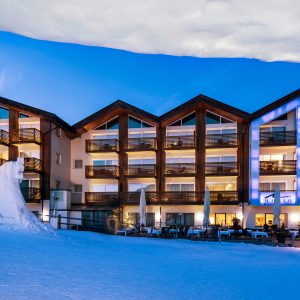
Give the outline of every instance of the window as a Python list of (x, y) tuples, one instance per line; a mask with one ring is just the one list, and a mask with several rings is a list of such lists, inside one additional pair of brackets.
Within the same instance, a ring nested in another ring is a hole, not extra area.
[(99, 166), (114, 165), (118, 165), (118, 160), (116, 159), (112, 159), (108, 160), (93, 160), (93, 166)]
[(60, 138), (61, 138), (62, 134), (62, 129), (58, 127), (57, 127), (55, 131), (57, 137)]
[(206, 185), (209, 189), (209, 191), (236, 191), (236, 183), (234, 182), (223, 183), (211, 182), (206, 182)]
[(83, 161), (81, 160), (74, 160), (74, 169), (82, 169), (83, 167)]
[(96, 128), (94, 129), (97, 130), (101, 130), (118, 129), (119, 127), (119, 121), (117, 116), (116, 118), (115, 118)]
[(82, 191), (83, 189), (81, 184), (75, 184), (74, 187), (74, 192), (77, 193), (82, 193)]
[(194, 183), (185, 183), (179, 184), (175, 183), (177, 184), (167, 184), (167, 191), (175, 191), (173, 192), (180, 191), (194, 191)]
[(19, 116), (19, 118), (23, 119), (24, 118), (29, 118), (30, 116), (23, 113), (20, 113)]
[(284, 132), (286, 131), (286, 127), (284, 126), (270, 126), (266, 127), (261, 127), (260, 130), (262, 132)]
[(60, 182), (61, 181), (57, 180), (55, 182), (55, 189), (58, 190), (60, 189)]
[(170, 226), (174, 225), (189, 226), (194, 226), (194, 213), (166, 213), (166, 225)]
[(216, 114), (212, 113), (208, 111), (206, 114), (206, 124), (219, 124), (234, 123), (234, 121), (228, 119), (220, 116)]
[(195, 157), (176, 157), (172, 158), (167, 158), (166, 161), (168, 163), (195, 163)]
[(285, 160), (285, 154), (269, 154), (265, 155), (260, 155), (260, 161), (280, 161)]
[[(261, 227), (265, 225), (264, 224), (271, 226), (273, 225), (274, 215), (270, 213), (265, 213), (267, 214), (261, 213), (255, 215), (255, 226)], [(286, 227), (287, 225), (287, 214), (280, 214), (280, 226), (284, 223)]]
[(5, 108), (1, 107), (0, 108), (0, 119), (9, 119), (9, 110)]
[(217, 213), (213, 214), (210, 214), (210, 220), (211, 224), (220, 225), (224, 225), (231, 226), (233, 225), (232, 221), (236, 216), (236, 214), (234, 213)]
[(286, 114), (284, 114), (279, 117), (275, 119), (274, 120), (274, 121), (287, 120), (288, 118), (287, 112)]
[(206, 158), (206, 162), (235, 162), (236, 160), (236, 156), (207, 156)]
[(135, 118), (131, 116), (129, 116), (128, 121), (128, 128), (144, 128), (155, 127), (145, 122)]
[(100, 135), (93, 135), (93, 137), (91, 138), (96, 139), (103, 139), (105, 140), (108, 139), (106, 140), (111, 139), (118, 139), (118, 135), (116, 134), (102, 134)]
[(62, 157), (60, 153), (56, 153), (56, 164), (61, 165), (62, 163)]
[(129, 183), (128, 186), (128, 191), (131, 192), (140, 192), (143, 187), (145, 190), (146, 191), (155, 191), (156, 186), (155, 186), (154, 182), (153, 184), (149, 183)]
[(284, 182), (260, 182), (260, 191), (275, 191), (275, 187), (278, 186), (281, 191), (285, 191), (286, 189), (286, 183)]
[(92, 192), (118, 192), (118, 184), (93, 184), (92, 187)]
[(170, 124), (169, 126), (183, 126), (196, 125), (196, 120), (195, 113), (192, 113)]
[(156, 159), (154, 158), (146, 158), (142, 159), (129, 159), (128, 164), (131, 165), (147, 164), (155, 164)]
[[(131, 212), (130, 211), (127, 215), (131, 222), (130, 222), (132, 225), (139, 224), (139, 213)], [(146, 224), (143, 225), (150, 226), (155, 226), (155, 213), (146, 213)]]

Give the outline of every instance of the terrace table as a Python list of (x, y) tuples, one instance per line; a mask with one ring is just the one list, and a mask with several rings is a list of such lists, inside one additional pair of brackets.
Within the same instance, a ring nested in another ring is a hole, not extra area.
[[(229, 229), (228, 231), (231, 233), (237, 232), (233, 229)], [(242, 232), (243, 234), (243, 230), (240, 229), (236, 231), (241, 234)]]
[(229, 230), (223, 231), (225, 230), (219, 230), (218, 233), (218, 237), (221, 238), (222, 236), (226, 236), (230, 237), (231, 236), (231, 232)]
[(251, 234), (252, 237), (256, 239), (258, 236), (264, 237), (268, 238), (268, 234), (267, 232), (257, 231), (252, 231)]
[(291, 234), (293, 238), (295, 238), (299, 235), (299, 231), (297, 230), (289, 230), (289, 234)]
[(187, 233), (187, 236), (200, 235), (200, 234), (205, 232), (207, 230), (203, 229), (191, 229), (191, 230), (189, 229)]
[(115, 234), (118, 235), (123, 235), (127, 236), (127, 231), (125, 230), (116, 230)]

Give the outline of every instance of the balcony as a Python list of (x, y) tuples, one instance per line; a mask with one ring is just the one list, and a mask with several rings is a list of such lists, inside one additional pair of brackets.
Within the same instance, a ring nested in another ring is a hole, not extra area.
[(1, 129), (0, 130), (0, 144), (3, 145), (8, 146), (9, 144), (9, 133)]
[(237, 134), (235, 133), (231, 134), (207, 134), (206, 137), (206, 148), (226, 148), (237, 147), (238, 145)]
[(11, 131), (10, 134), (10, 142), (13, 144), (21, 144), (25, 143), (38, 144), (38, 146), (41, 142), (41, 134), (39, 130), (35, 128), (20, 128), (22, 129)]
[(86, 192), (85, 195), (85, 201), (86, 205), (90, 205), (107, 206), (118, 206), (120, 205), (119, 194), (118, 192)]
[(165, 165), (165, 169), (164, 172), (165, 176), (175, 176), (195, 176), (195, 171), (196, 173), (195, 167), (195, 163), (168, 163)]
[[(120, 200), (122, 205), (139, 205), (140, 197), (141, 193), (139, 192), (123, 192), (118, 196), (120, 196)], [(159, 192), (145, 192), (146, 201), (147, 205), (155, 205), (159, 204)]]
[(294, 160), (283, 160), (281, 161), (260, 161), (260, 175), (295, 175), (296, 173), (296, 161)]
[(157, 146), (157, 141), (155, 137), (144, 137), (142, 138), (129, 138), (127, 142), (126, 150), (129, 151), (155, 151)]
[(0, 158), (0, 166), (7, 162), (7, 160), (2, 158)]
[(210, 194), (210, 198), (211, 204), (217, 205), (220, 204), (237, 204), (239, 201), (239, 195), (237, 191), (211, 191)]
[(296, 145), (296, 131), (280, 131), (276, 132), (272, 131), (274, 132), (260, 132), (260, 146), (279, 146)]
[(27, 203), (40, 203), (41, 197), (41, 189), (39, 188), (35, 188), (31, 187), (33, 188), (21, 188), (22, 193), (24, 198)]
[(207, 162), (205, 165), (205, 175), (208, 176), (236, 176), (239, 174), (238, 163), (236, 162)]
[(86, 152), (88, 153), (92, 153), (111, 152), (118, 152), (119, 150), (119, 140), (115, 139), (89, 139), (91, 140), (86, 140)]
[(40, 173), (42, 170), (41, 160), (36, 158), (29, 157), (25, 157), (27, 158), (24, 158), (24, 172), (27, 173)]
[(128, 165), (127, 170), (125, 170), (125, 175), (128, 177), (155, 177), (156, 175), (156, 165), (152, 164), (141, 164), (137, 165)]
[(165, 149), (170, 150), (175, 150), (194, 149), (195, 147), (195, 136), (193, 135), (189, 136), (167, 136), (166, 138), (165, 145)]
[(115, 178), (119, 177), (119, 167), (115, 165), (105, 165), (101, 166), (86, 166), (85, 169), (85, 178), (92, 179), (111, 178)]

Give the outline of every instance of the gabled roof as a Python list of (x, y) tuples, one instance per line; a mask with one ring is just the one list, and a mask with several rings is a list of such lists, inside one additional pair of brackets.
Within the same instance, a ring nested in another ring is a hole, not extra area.
[(253, 120), (285, 104), (298, 97), (300, 97), (300, 89), (298, 89), (293, 92), (267, 105), (251, 114), (251, 120)]
[(38, 117), (50, 120), (54, 123), (61, 127), (63, 129), (72, 133), (75, 133), (75, 131), (71, 125), (70, 125), (60, 118), (55, 114), (46, 111), (18, 102), (2, 97), (0, 97), (0, 106), (1, 104), (9, 108), (14, 108), (26, 113), (27, 112), (31, 113)]
[(160, 116), (160, 121), (164, 121), (181, 112), (187, 110), (191, 107), (201, 104), (207, 108), (211, 107), (212, 108), (217, 108), (228, 113), (236, 116), (242, 119), (249, 118), (250, 114), (246, 112), (224, 103), (209, 97), (202, 94), (199, 95), (178, 106), (164, 114)]
[(159, 123), (159, 118), (156, 116), (141, 109), (137, 107), (127, 103), (121, 100), (118, 100), (114, 102), (103, 108), (99, 110), (95, 113), (89, 116), (73, 125), (73, 127), (77, 130), (81, 130), (85, 126), (108, 114), (121, 109), (132, 113), (135, 114), (143, 116), (148, 119), (155, 123)]

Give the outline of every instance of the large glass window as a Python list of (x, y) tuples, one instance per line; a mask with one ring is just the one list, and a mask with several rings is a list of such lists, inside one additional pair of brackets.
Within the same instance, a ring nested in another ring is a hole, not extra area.
[(209, 189), (209, 191), (235, 191), (236, 189), (236, 183), (234, 182), (223, 183), (213, 182), (206, 182), (206, 185)]
[(128, 191), (131, 192), (140, 192), (144, 187), (145, 191), (155, 191), (155, 184), (149, 183), (129, 183), (128, 186)]
[(206, 114), (206, 124), (221, 124), (230, 123), (234, 123), (234, 121), (228, 119), (220, 116), (216, 114), (212, 113), (208, 111)]
[[(127, 219), (128, 217), (131, 221), (131, 224), (136, 225), (134, 224), (139, 224), (139, 213), (131, 212), (130, 211), (127, 215)], [(150, 226), (155, 226), (155, 213), (146, 213), (146, 224), (143, 225)]]
[(92, 187), (92, 192), (118, 192), (118, 184), (93, 184)]
[[(255, 226), (261, 227), (265, 225), (263, 224), (266, 224), (270, 226), (274, 225), (273, 224), (274, 219), (274, 215), (271, 213), (261, 213), (255, 215)], [(284, 223), (286, 227), (287, 225), (287, 214), (280, 214), (280, 227)]]
[(96, 128), (94, 129), (97, 130), (101, 130), (118, 129), (119, 127), (119, 121), (118, 117), (115, 118), (107, 122)]
[(156, 160), (155, 158), (145, 158), (143, 159), (129, 159), (128, 162), (129, 165), (133, 165), (146, 164), (155, 164)]
[(206, 162), (235, 162), (236, 160), (236, 156), (207, 156), (206, 158)]
[(0, 119), (9, 119), (9, 110), (5, 108), (1, 107), (0, 108)]
[(131, 116), (129, 116), (128, 121), (128, 127), (131, 128), (145, 128), (154, 127), (150, 124), (135, 118)]
[(195, 113), (192, 113), (170, 124), (169, 126), (183, 126), (196, 125), (196, 120)]
[(181, 191), (194, 191), (194, 184), (192, 183), (181, 183), (183, 184), (175, 183), (171, 184), (167, 184), (167, 191), (174, 191), (172, 192)]
[(166, 225), (170, 226), (174, 225), (187, 226), (194, 226), (194, 213), (166, 213)]
[(275, 191), (275, 187), (278, 186), (281, 191), (285, 191), (286, 189), (286, 183), (284, 182), (260, 182), (260, 191)]
[(195, 161), (195, 157), (176, 157), (174, 158), (167, 158), (166, 161), (168, 163), (194, 163)]
[(118, 160), (116, 159), (113, 159), (109, 160), (93, 160), (93, 166), (98, 166), (113, 165), (118, 165)]
[(285, 154), (263, 154), (265, 155), (260, 155), (260, 161), (278, 161), (285, 160)]

